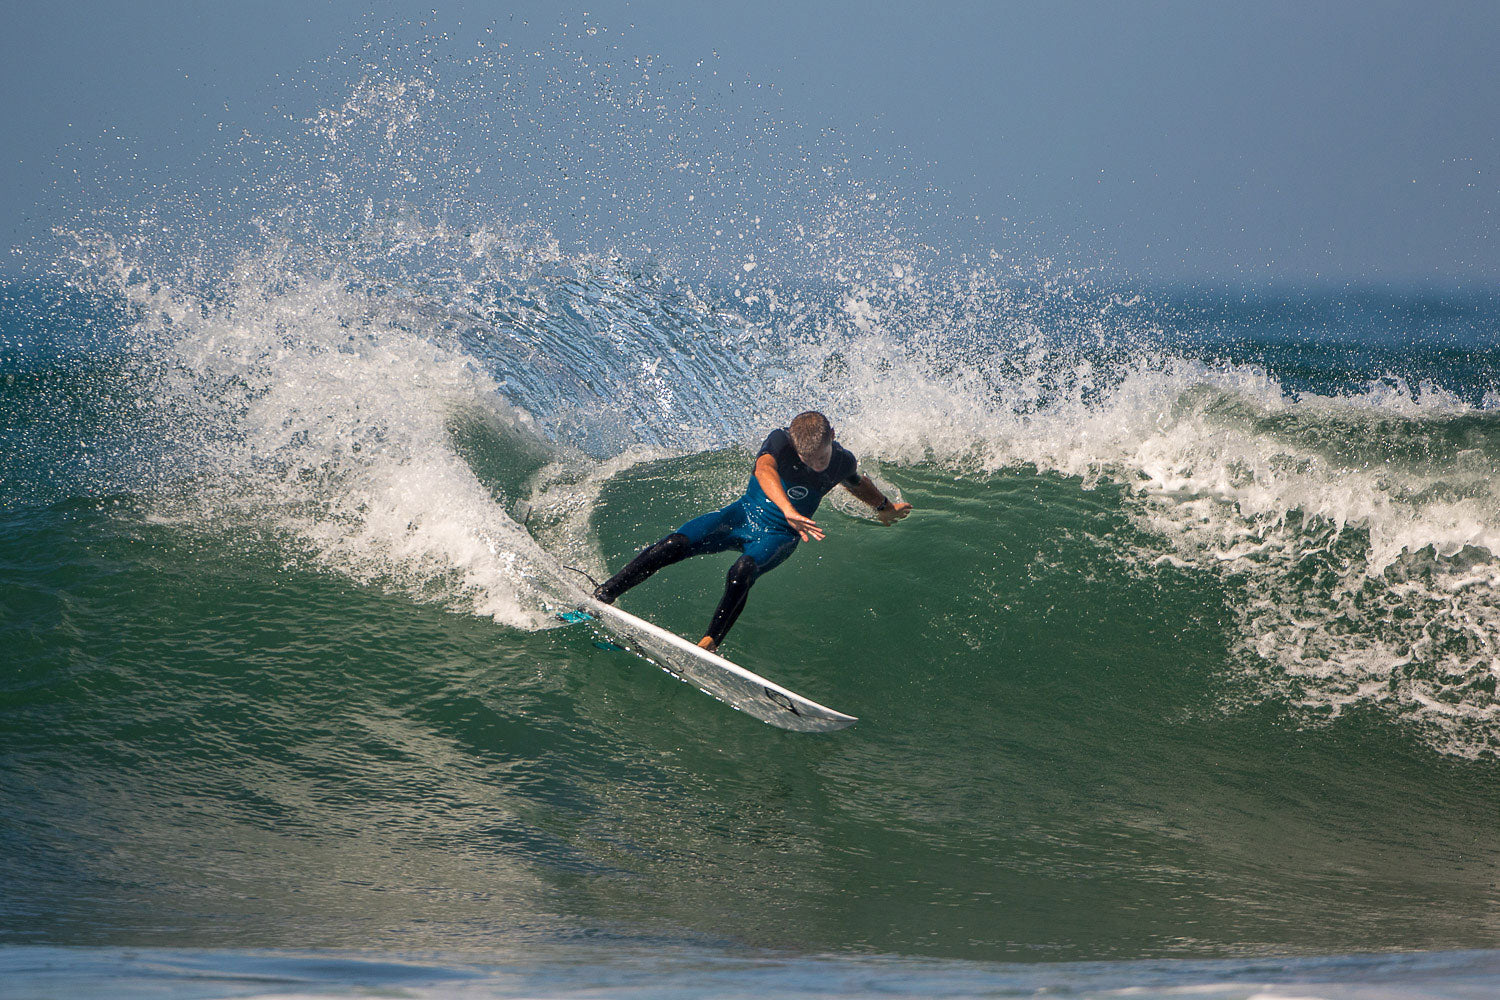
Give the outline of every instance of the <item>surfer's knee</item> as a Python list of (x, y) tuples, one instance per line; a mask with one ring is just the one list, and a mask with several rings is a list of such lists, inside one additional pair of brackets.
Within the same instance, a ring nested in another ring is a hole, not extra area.
[(729, 569), (726, 582), (730, 588), (748, 588), (761, 573), (759, 565), (752, 557), (743, 554)]
[(674, 532), (643, 550), (623, 569), (608, 581), (596, 587), (593, 597), (604, 604), (612, 604), (622, 594), (645, 580), (659, 569), (672, 564), (690, 555), (692, 548), (689, 538), (680, 532)]
[(757, 562), (749, 555), (742, 555), (729, 569), (726, 579), (725, 591), (705, 637), (714, 644), (712, 649), (721, 644), (744, 606), (751, 586), (761, 571)]
[(682, 532), (673, 532), (650, 547), (647, 552), (659, 557), (678, 558), (686, 556), (690, 547), (689, 539)]
[(687, 536), (679, 532), (674, 532), (649, 546), (640, 553), (632, 563), (650, 572), (676, 562), (690, 555), (691, 544)]

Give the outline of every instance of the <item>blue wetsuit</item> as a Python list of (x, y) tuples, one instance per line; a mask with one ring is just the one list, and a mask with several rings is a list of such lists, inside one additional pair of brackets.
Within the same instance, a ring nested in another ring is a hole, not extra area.
[[(800, 538), (752, 473), (745, 494), (724, 508), (693, 518), (672, 534), (643, 551), (623, 569), (595, 591), (596, 598), (609, 604), (662, 567), (692, 556), (737, 549), (744, 554), (729, 570), (725, 593), (707, 633), (717, 643), (721, 642), (744, 606), (750, 585), (761, 575), (783, 562), (796, 548)], [(811, 517), (825, 495), (841, 482), (854, 487), (860, 482), (855, 456), (835, 442), (831, 460), (823, 472), (815, 471), (802, 462), (785, 429), (772, 430), (756, 456), (771, 454), (788, 498), (799, 513)]]
[[(692, 547), (689, 555), (709, 554), (736, 548), (755, 562), (758, 573), (764, 573), (785, 560), (798, 545), (799, 535), (790, 526), (779, 508), (766, 495), (758, 479), (752, 473), (745, 494), (723, 509), (696, 517), (678, 529)], [(786, 431), (778, 428), (770, 433), (756, 456), (770, 455), (775, 459), (783, 487), (796, 511), (811, 518), (826, 494), (842, 481), (855, 486), (859, 481), (855, 456), (835, 442), (830, 463), (822, 472), (812, 470), (801, 461)]]

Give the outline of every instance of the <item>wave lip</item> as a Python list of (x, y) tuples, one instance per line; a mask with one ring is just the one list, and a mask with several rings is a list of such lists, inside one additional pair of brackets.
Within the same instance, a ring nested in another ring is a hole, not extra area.
[(163, 474), (176, 483), (157, 492), (158, 516), (221, 531), (246, 523), (282, 540), (289, 558), (523, 628), (545, 621), (545, 604), (570, 588), (560, 570), (477, 475), (455, 446), (455, 421), (488, 424), (496, 437), (531, 443), (531, 452), (547, 449), (530, 415), (506, 403), (495, 382), (412, 305), (370, 293), (337, 274), (318, 276), (278, 267), (274, 258), (241, 270), (229, 287), (209, 297), (189, 287), (119, 285), (139, 316), (132, 330), (156, 409), (173, 414), (172, 453), (165, 459)]

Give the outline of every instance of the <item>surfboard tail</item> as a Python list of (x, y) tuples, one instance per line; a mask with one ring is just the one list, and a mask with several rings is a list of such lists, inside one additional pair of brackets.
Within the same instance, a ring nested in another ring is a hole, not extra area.
[(857, 718), (828, 708), (653, 624), (610, 605), (590, 600), (575, 610), (559, 613), (558, 619), (571, 623), (596, 621), (636, 648), (642, 656), (672, 675), (724, 703), (773, 726), (795, 732), (833, 732), (858, 722)]

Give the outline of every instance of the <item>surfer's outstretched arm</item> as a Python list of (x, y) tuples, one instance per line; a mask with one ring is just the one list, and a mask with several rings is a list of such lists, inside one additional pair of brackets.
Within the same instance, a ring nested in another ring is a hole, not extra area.
[(798, 512), (785, 491), (775, 457), (769, 454), (763, 454), (757, 458), (754, 468), (754, 475), (767, 498), (779, 508), (788, 524), (800, 537), (802, 541), (823, 540), (826, 535), (813, 519)]
[(852, 485), (845, 484), (845, 488), (858, 499), (873, 508), (878, 519), (885, 525), (889, 525), (907, 516), (912, 509), (912, 505), (905, 502), (891, 502), (867, 475), (861, 475), (858, 484)]

